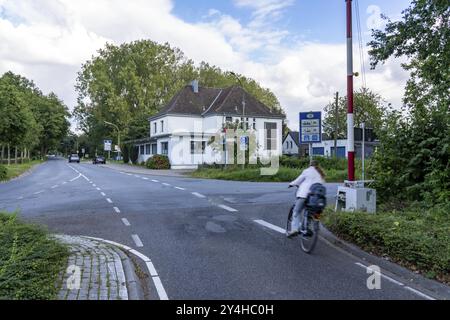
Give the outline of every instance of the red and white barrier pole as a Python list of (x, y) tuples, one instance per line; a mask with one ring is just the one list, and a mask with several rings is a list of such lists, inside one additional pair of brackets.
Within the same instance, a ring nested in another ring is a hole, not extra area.
[(347, 16), (347, 96), (348, 104), (347, 127), (347, 134), (348, 144), (347, 148), (348, 156), (348, 181), (355, 181), (355, 158), (354, 135), (354, 123), (353, 104), (354, 100), (353, 93), (353, 79), (354, 75), (353, 70), (353, 51), (352, 28), (352, 0), (346, 0)]

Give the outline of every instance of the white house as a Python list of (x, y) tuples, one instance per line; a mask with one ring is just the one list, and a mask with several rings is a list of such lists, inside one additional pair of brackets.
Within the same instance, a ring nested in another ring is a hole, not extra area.
[(295, 155), (299, 155), (300, 148), (299, 139), (299, 134), (298, 132), (294, 132), (290, 131), (283, 140), (283, 155), (289, 155), (287, 156)]
[(243, 124), (244, 129), (255, 134), (258, 147), (256, 156), (263, 158), (282, 155), (282, 126), (285, 116), (270, 109), (239, 86), (234, 86), (226, 88), (214, 88), (200, 87), (197, 81), (193, 81), (190, 85), (186, 86), (179, 92), (172, 99), (157, 115), (149, 118), (150, 127), (149, 138), (133, 141), (139, 148), (139, 162), (143, 162), (156, 154), (168, 155), (173, 169), (197, 168), (199, 164), (208, 163), (224, 163), (229, 160), (225, 153), (208, 143), (213, 139), (218, 139), (226, 124), (238, 121)]

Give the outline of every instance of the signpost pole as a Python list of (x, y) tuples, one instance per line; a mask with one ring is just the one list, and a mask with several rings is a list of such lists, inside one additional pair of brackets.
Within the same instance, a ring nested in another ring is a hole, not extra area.
[(355, 159), (354, 136), (354, 122), (353, 105), (354, 101), (353, 90), (353, 79), (354, 75), (353, 70), (353, 51), (352, 28), (352, 0), (346, 0), (347, 22), (347, 96), (348, 104), (347, 127), (348, 151), (348, 181), (355, 181)]

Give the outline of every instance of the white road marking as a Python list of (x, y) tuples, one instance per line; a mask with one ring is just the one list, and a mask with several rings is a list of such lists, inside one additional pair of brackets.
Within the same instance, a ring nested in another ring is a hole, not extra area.
[(255, 220), (253, 221), (265, 227), (280, 233), (285, 234), (286, 232), (286, 230), (277, 226), (267, 222), (263, 220)]
[(101, 191), (101, 188), (98, 188), (97, 186), (96, 190)]
[(237, 212), (239, 211), (235, 209), (225, 205), (219, 205), (219, 207), (230, 212)]
[(159, 181), (157, 180), (152, 180), (152, 182), (159, 183)]
[(107, 195), (103, 192), (101, 192), (101, 195), (104, 197)]
[(126, 175), (131, 176), (133, 175), (129, 173)]
[(146, 180), (150, 180), (148, 178), (144, 177), (141, 179)]
[(424, 298), (428, 300), (436, 300), (436, 299), (425, 294), (417, 290), (407, 286), (404, 287), (404, 288)]
[(109, 198), (108, 198), (105, 200), (109, 203), (113, 203), (113, 201)]
[[(405, 288), (406, 290), (410, 291), (423, 298), (430, 300), (436, 300), (436, 299), (421, 292), (415, 289), (408, 286), (406, 286), (402, 283), (396, 280), (381, 273), (377, 272), (376, 273), (378, 274), (383, 278), (393, 283)], [(367, 270), (370, 269), (371, 271), (371, 269), (363, 264), (362, 263), (356, 262), (355, 264)]]
[(142, 247), (144, 246), (138, 235), (134, 234), (133, 236), (132, 234), (132, 238), (135, 243), (136, 246), (138, 247)]
[[(106, 240), (100, 238), (88, 237), (84, 237), (86, 238), (95, 240), (103, 242), (120, 247), (124, 250), (129, 252), (143, 260), (145, 262), (150, 274), (157, 271), (154, 267), (151, 266), (154, 264), (148, 265), (147, 262), (151, 262), (151, 261), (148, 257), (137, 251), (129, 247), (112, 241)], [(152, 279), (157, 290), (158, 295), (161, 301), (162, 300), (169, 300), (168, 296), (165, 290), (159, 277), (157, 276), (153, 276)]]
[(61, 183), (64, 185), (68, 183), (66, 182)]
[(134, 177), (139, 178), (141, 177), (138, 175), (134, 175)]
[(151, 276), (154, 277), (154, 276), (158, 276), (158, 274), (152, 262), (147, 260), (146, 265), (149, 271)]
[(74, 181), (79, 179), (81, 176), (81, 174), (78, 175), (78, 176), (70, 180), (70, 182), (74, 182)]
[(126, 218), (122, 218), (122, 221), (124, 225), (128, 227), (132, 225), (130, 223)]
[(156, 287), (158, 294), (160, 298), (160, 300), (169, 300), (164, 288), (159, 277), (152, 277), (154, 283)]
[(93, 184), (93, 187), (97, 187), (96, 184)]
[(192, 192), (193, 195), (199, 198), (205, 198), (207, 197), (201, 194), (196, 192)]
[(20, 200), (24, 199), (24, 197), (22, 196), (17, 199)]
[(112, 208), (114, 209), (116, 213), (121, 213), (120, 209), (117, 207)]
[(185, 191), (187, 189), (179, 187), (175, 187), (176, 189)]
[(46, 192), (43, 190), (37, 192), (35, 192), (34, 195), (36, 195)]
[[(400, 286), (404, 286), (404, 284), (392, 278), (381, 273), (375, 271), (375, 273), (379, 274), (381, 277), (395, 284)], [(358, 262), (355, 263), (355, 264), (367, 270), (371, 270), (371, 271), (373, 270), (363, 264)]]
[(51, 189), (55, 189), (55, 188), (59, 187), (59, 185), (55, 185), (51, 187)]
[(164, 186), (171, 186), (171, 185), (167, 183), (163, 183)]

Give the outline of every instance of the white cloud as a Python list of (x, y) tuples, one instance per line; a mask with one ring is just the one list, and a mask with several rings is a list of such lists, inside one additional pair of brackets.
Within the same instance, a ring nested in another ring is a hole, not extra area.
[[(251, 23), (244, 25), (235, 18), (211, 8), (204, 20), (194, 23), (188, 23), (172, 15), (173, 2), (169, 0), (136, 0), (132, 1), (112, 0), (44, 0), (40, 1), (26, 0), (0, 0), (0, 73), (10, 70), (35, 80), (45, 92), (54, 91), (72, 108), (76, 102), (76, 94), (74, 90), (76, 75), (82, 64), (107, 42), (118, 43), (146, 38), (159, 42), (167, 42), (183, 50), (187, 56), (197, 62), (204, 61), (244, 74), (255, 79), (275, 92), (287, 112), (292, 130), (297, 127), (298, 111), (319, 110), (330, 101), (336, 89), (345, 94), (346, 61), (344, 44), (292, 42), (288, 44), (284, 41), (289, 33), (285, 30), (277, 30), (266, 23), (280, 16), (293, 1), (263, 0), (259, 1), (235, 0), (236, 7), (249, 7), (253, 11)], [(406, 77), (398, 62), (390, 62), (375, 71), (368, 71), (367, 80), (369, 86), (397, 105), (400, 103)]]

